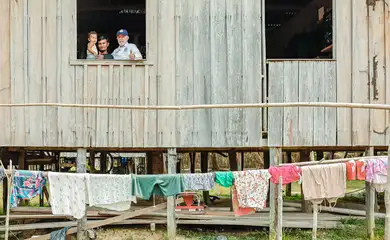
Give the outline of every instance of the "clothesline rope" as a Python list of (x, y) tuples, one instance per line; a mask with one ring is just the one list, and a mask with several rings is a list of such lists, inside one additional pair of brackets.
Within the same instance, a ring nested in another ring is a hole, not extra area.
[(80, 104), (58, 103), (10, 103), (0, 104), (0, 107), (50, 107), (85, 108), (99, 108), (139, 110), (172, 110), (176, 111), (183, 110), (210, 109), (242, 108), (272, 108), (295, 107), (320, 107), (343, 108), (356, 108), (367, 109), (390, 110), (390, 104), (366, 104), (362, 103), (318, 102), (290, 102), (286, 103), (256, 103), (234, 104), (212, 104), (190, 105), (173, 106), (141, 105), (113, 105), (91, 104)]
[(311, 161), (305, 162), (289, 163), (285, 163), (277, 165), (279, 166), (286, 166), (290, 165), (297, 166), (306, 166), (322, 164), (323, 164), (342, 163), (352, 161), (360, 161), (358, 160), (364, 161), (370, 159), (376, 160), (379, 159), (383, 158), (387, 158), (387, 156), (367, 156), (363, 157), (348, 158), (338, 159), (329, 160)]

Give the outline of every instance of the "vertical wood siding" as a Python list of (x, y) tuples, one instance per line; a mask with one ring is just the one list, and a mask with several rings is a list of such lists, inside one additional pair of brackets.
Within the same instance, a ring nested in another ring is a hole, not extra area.
[[(337, 102), (336, 89), (336, 62), (332, 61), (287, 61), (274, 61), (269, 63), (269, 101), (273, 103), (284, 102)], [(269, 127), (268, 138), (268, 146), (336, 146), (337, 128), (336, 130), (337, 120), (336, 109), (315, 107), (305, 108), (275, 108), (269, 109), (268, 122)]]

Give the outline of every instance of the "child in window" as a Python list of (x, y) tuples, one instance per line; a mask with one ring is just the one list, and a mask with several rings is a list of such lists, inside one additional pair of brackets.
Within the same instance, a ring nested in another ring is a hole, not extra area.
[(96, 59), (97, 54), (98, 56), (98, 51), (96, 46), (97, 40), (97, 32), (93, 31), (92, 31), (88, 33), (88, 37), (87, 54), (87, 59)]

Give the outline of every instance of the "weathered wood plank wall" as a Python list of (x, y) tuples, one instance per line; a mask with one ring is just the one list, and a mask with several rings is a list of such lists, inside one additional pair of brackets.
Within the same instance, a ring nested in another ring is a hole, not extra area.
[[(344, 1), (334, 1), (336, 34), (335, 39), (337, 66), (337, 96), (339, 102), (374, 103), (390, 103), (390, 92), (389, 75), (390, 63), (388, 55), (390, 46), (389, 39), (389, 27), (390, 23), (389, 16), (389, 6), (382, 1), (348, 0)], [(388, 128), (390, 120), (386, 111), (357, 109), (338, 109), (338, 126), (337, 145), (342, 146), (384, 146), (388, 144), (389, 136), (389, 130)]]
[[(337, 102), (336, 89), (336, 61), (287, 61), (269, 61), (269, 102), (275, 103), (280, 102)], [(278, 108), (273, 109), (269, 109), (269, 121), (268, 146), (336, 146), (336, 127), (337, 123), (336, 109), (316, 108)]]
[[(212, 0), (169, 0), (147, 1), (147, 57), (149, 64), (138, 66), (120, 62), (106, 65), (89, 65), (84, 61), (76, 61), (76, 1), (52, 0), (10, 1), (11, 8), (4, 4), (0, 6), (11, 10), (11, 29), (12, 43), (2, 42), (1, 49), (11, 49), (10, 58), (12, 68), (4, 63), (1, 68), (10, 69), (10, 77), (6, 78), (11, 85), (8, 89), (13, 103), (36, 103), (57, 102), (66, 103), (160, 105), (207, 104), (218, 103), (256, 103), (262, 101), (263, 67), (261, 1), (253, 0), (238, 1)], [(177, 112), (169, 111), (140, 111), (43, 107), (13, 108), (8, 116), (0, 121), (12, 121), (11, 134), (4, 134), (11, 139), (3, 138), (4, 146), (55, 147), (219, 147), (259, 147), (265, 145), (262, 136), (262, 109), (238, 109), (198, 110)], [(6, 98), (7, 91), (2, 91), (0, 96)], [(10, 23), (2, 21), (9, 31)], [(7, 84), (5, 79), (1, 84)], [(5, 112), (11, 110), (0, 109)]]

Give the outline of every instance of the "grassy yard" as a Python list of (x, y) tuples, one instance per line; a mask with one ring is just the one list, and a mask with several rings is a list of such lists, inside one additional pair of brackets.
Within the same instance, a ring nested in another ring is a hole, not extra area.
[[(267, 229), (249, 229), (237, 231), (233, 229), (221, 228), (207, 229), (203, 226), (202, 228), (178, 229), (178, 235), (177, 240), (182, 240), (186, 239), (190, 240), (194, 239), (205, 240), (216, 240), (218, 236), (223, 236), (230, 240), (264, 240), (268, 239), (268, 233)], [(146, 228), (125, 228), (107, 229), (98, 231), (97, 236), (99, 240), (107, 239), (116, 240), (140, 240), (144, 239), (153, 240), (168, 240), (164, 227), (162, 227), (157, 229), (154, 233)], [(363, 240), (368, 239), (366, 236), (366, 231), (365, 222), (361, 220), (351, 219), (343, 221), (343, 226), (339, 229), (323, 230), (318, 230), (318, 240), (347, 240), (351, 239), (356, 240)], [(299, 240), (312, 239), (311, 230), (302, 230), (284, 229), (284, 234), (283, 239), (288, 240)], [(384, 239), (384, 221), (377, 221), (376, 237), (375, 240)]]

